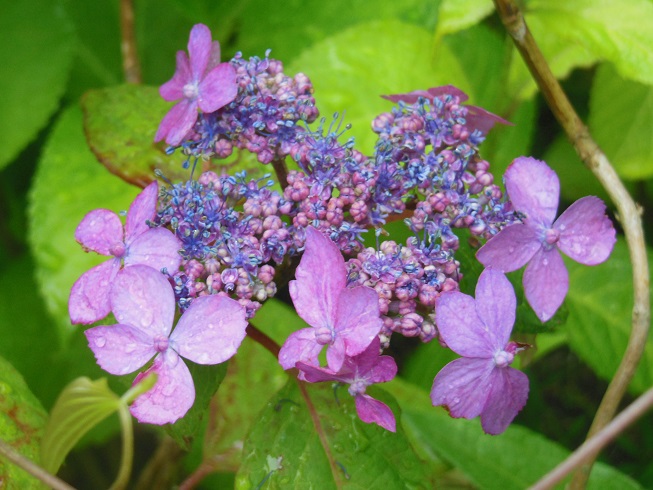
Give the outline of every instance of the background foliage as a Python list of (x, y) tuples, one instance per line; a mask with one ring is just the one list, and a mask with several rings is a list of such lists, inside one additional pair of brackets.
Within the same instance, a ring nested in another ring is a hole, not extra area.
[[(138, 427), (134, 482), (153, 483), (153, 453), (182, 463), (156, 475), (180, 483), (200, 465), (209, 476), (200, 484), (209, 489), (221, 482), (250, 489), (265, 480), (270, 489), (314, 481), (321, 488), (354, 484), (372, 485), (381, 473), (385, 482), (407, 481), (417, 488), (435, 483), (440, 487), (523, 488), (550, 469), (582, 441), (606, 385), (616, 369), (628, 337), (632, 303), (630, 267), (625, 243), (620, 239), (609, 262), (591, 269), (571, 263), (567, 321), (536, 336), (523, 332), (524, 340), (538, 346), (521, 362), (531, 381), (530, 402), (503, 437), (483, 436), (477, 421), (453, 420), (427, 402), (434, 373), (452, 357), (437, 345), (402, 341), (391, 346), (400, 363), (401, 380), (391, 383), (389, 401), (405, 428), (396, 438), (352, 418), (352, 401), (343, 393), (345, 412), (331, 410), (333, 392), (327, 385), (313, 388), (308, 396), (325, 409), (320, 422), (332, 428), (353, 424), (351, 441), (340, 441), (344, 433), (335, 428), (325, 444), (317, 443), (304, 418), (281, 416), (299, 410), (296, 382), (288, 379), (271, 355), (249, 340), (230, 365), (217, 397), (204, 396), (208, 416), (194, 418), (183, 431), (168, 431), (186, 450), (171, 449), (163, 431)], [(0, 405), (4, 414), (24, 412), (24, 416), (0, 418), (0, 437), (34, 460), (46, 414), (65, 385), (78, 376), (103, 377), (80, 331), (69, 324), (66, 304), (71, 283), (100, 259), (82, 252), (72, 237), (84, 213), (97, 207), (125, 210), (139, 189), (112, 175), (88, 148), (87, 135), (108, 166), (128, 166), (137, 182), (150, 165), (170, 164), (149, 142), (166, 107), (151, 87), (121, 87), (119, 1), (46, 0), (0, 1), (0, 114), (0, 341)], [(374, 142), (369, 121), (391, 105), (377, 96), (453, 83), (468, 93), (472, 102), (511, 120), (515, 126), (496, 128), (480, 149), (498, 177), (518, 154), (543, 158), (560, 174), (564, 206), (586, 194), (606, 195), (579, 160), (553, 120), (521, 60), (501, 27), (490, 0), (324, 1), (135, 0), (136, 35), (145, 85), (157, 86), (173, 75), (175, 50), (184, 49), (192, 24), (207, 23), (222, 44), (223, 60), (240, 50), (246, 55), (263, 55), (268, 47), (290, 74), (301, 70), (313, 80), (321, 114), (343, 113), (360, 150), (371, 152)], [(526, 0), (525, 16), (548, 61), (595, 137), (643, 207), (648, 236), (653, 232), (653, 3), (649, 0)], [(653, 419), (649, 415), (605, 452), (590, 484), (600, 488), (653, 488)], [(81, 489), (109, 486), (118, 465), (118, 418), (109, 418), (84, 438), (59, 474)], [(291, 309), (277, 300), (268, 302), (254, 321), (279, 343), (298, 323)], [(633, 397), (653, 385), (653, 341), (649, 340), (644, 358), (629, 391)], [(29, 486), (30, 479), (0, 459), (0, 473)], [(316, 465), (313, 473), (294, 483), (307, 457)], [(110, 387), (123, 394), (131, 379), (109, 379)], [(344, 444), (360, 445), (361, 450), (334, 457)], [(334, 459), (348, 478), (332, 480)], [(224, 373), (198, 373), (218, 385)], [(90, 134), (83, 133), (82, 94), (84, 102)], [(277, 440), (269, 438), (269, 427), (279, 424)], [(473, 263), (462, 270), (473, 279)]]

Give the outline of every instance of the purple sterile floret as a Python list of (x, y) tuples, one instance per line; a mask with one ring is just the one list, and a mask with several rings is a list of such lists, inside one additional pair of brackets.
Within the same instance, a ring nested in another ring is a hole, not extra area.
[(171, 273), (175, 273), (181, 263), (181, 257), (178, 252), (181, 248), (181, 244), (171, 231), (163, 228), (150, 228), (146, 221), (155, 219), (158, 190), (157, 181), (149, 185), (135, 198), (127, 214), (124, 230), (118, 215), (110, 210), (98, 209), (89, 212), (78, 226), (75, 233), (75, 238), (84, 248), (112, 258), (86, 272), (76, 281), (71, 290), (69, 301), (69, 315), (73, 324), (81, 323), (88, 324), (104, 318), (110, 311), (109, 295), (113, 281), (122, 264), (126, 267), (138, 264), (147, 265), (157, 270), (166, 269)]
[(290, 294), (297, 312), (310, 326), (290, 335), (280, 350), (279, 361), (284, 369), (291, 369), (300, 361), (317, 366), (319, 352), (327, 345), (327, 362), (330, 369), (335, 372), (340, 370), (346, 356), (354, 356), (364, 351), (378, 334), (382, 327), (377, 294), (373, 289), (365, 286), (346, 288), (346, 270), (344, 260), (337, 246), (329, 239), (313, 227), (307, 227), (306, 232), (306, 241), (305, 250), (299, 265), (296, 270), (296, 279), (289, 283)]
[(435, 377), (431, 393), (432, 405), (445, 405), (453, 417), (471, 419), (480, 415), (482, 427), (486, 433), (496, 435), (503, 432), (526, 403), (528, 395), (528, 379), (525, 374), (509, 366), (519, 348), (518, 343), (508, 342), (515, 319), (516, 299), (513, 288), (503, 273), (493, 269), (485, 269), (479, 278), (476, 289), (476, 299), (457, 291), (444, 292), (436, 302), (436, 323), (441, 338), (449, 348), (463, 357), (446, 365)]
[(349, 392), (355, 399), (357, 412), (361, 420), (367, 423), (375, 423), (392, 432), (396, 432), (396, 423), (393, 413), (387, 405), (373, 398), (365, 393), (367, 387), (372, 384), (386, 382), (392, 380), (397, 372), (397, 367), (393, 357), (380, 355), (380, 339), (376, 336), (367, 348), (361, 353), (352, 357), (346, 356), (342, 365), (338, 371), (334, 371), (327, 368), (318, 367), (302, 362), (297, 362), (296, 366), (303, 374), (305, 381), (312, 382), (336, 381), (350, 385)]
[(160, 87), (160, 94), (167, 102), (181, 99), (166, 115), (160, 124), (155, 137), (155, 141), (165, 140), (169, 145), (175, 146), (179, 145), (198, 119), (198, 108), (205, 113), (211, 113), (231, 102), (237, 95), (236, 71), (229, 62), (220, 63), (220, 46), (218, 41), (213, 42), (209, 28), (201, 23), (192, 28), (188, 44), (189, 56), (181, 50), (177, 52), (175, 73), (171, 79)]
[(547, 321), (553, 316), (564, 300), (568, 289), (568, 273), (558, 249), (577, 262), (587, 265), (595, 265), (607, 260), (616, 240), (613, 224), (605, 213), (605, 205), (598, 197), (588, 196), (580, 199), (572, 205), (555, 221), (559, 197), (559, 181), (556, 173), (543, 162), (529, 157), (518, 157), (508, 168), (504, 176), (507, 192), (514, 208), (526, 218), (522, 222), (507, 226), (478, 251), (477, 258), (483, 265), (507, 272), (515, 271), (528, 263), (523, 279), (526, 298), (541, 321)]
[(219, 364), (233, 356), (244, 338), (247, 324), (244, 308), (236, 301), (222, 295), (214, 295), (197, 298), (181, 317), (171, 335), (175, 311), (175, 300), (172, 288), (165, 276), (150, 267), (138, 265), (120, 270), (117, 275), (111, 293), (111, 308), (119, 324), (94, 327), (84, 332), (99, 365), (111, 374), (124, 375), (139, 369), (155, 356), (153, 365), (135, 379), (134, 384), (151, 372), (157, 373), (157, 381), (152, 389), (137, 398), (130, 408), (132, 414), (141, 422), (161, 425), (174, 422), (185, 414), (194, 402), (195, 393), (192, 377), (182, 357), (199, 364)]

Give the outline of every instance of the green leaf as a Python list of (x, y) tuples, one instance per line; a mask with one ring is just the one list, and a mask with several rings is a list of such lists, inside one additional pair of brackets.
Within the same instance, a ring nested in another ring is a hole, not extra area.
[(64, 341), (77, 329), (72, 328), (69, 320), (67, 303), (71, 286), (84, 272), (107, 259), (94, 253), (85, 253), (74, 238), (75, 229), (86, 213), (96, 208), (105, 208), (117, 211), (126, 210), (140, 189), (126, 183), (111, 174), (99, 164), (86, 145), (82, 124), (82, 115), (79, 106), (72, 106), (61, 114), (45, 146), (34, 180), (30, 196), (29, 220), (29, 241), (36, 264), (36, 279), (47, 307), (55, 320), (59, 336)]
[(635, 180), (642, 180), (653, 176), (653, 86), (625, 80), (607, 63), (597, 69), (592, 88), (590, 102), (589, 128), (592, 135), (611, 161), (622, 178)]
[(0, 113), (4, 115), (0, 120), (0, 145), (3, 150), (0, 156), (0, 169), (10, 162), (37, 134), (57, 108), (59, 99), (63, 93), (73, 53), (74, 37), (71, 25), (61, 5), (61, 1), (39, 0), (28, 2), (16, 2), (12, 0), (0, 0), (0, 29), (4, 42), (0, 43), (0, 63), (4, 74), (0, 79)]
[[(330, 121), (335, 112), (344, 115), (345, 123), (352, 123), (352, 129), (344, 134), (343, 138), (354, 136), (356, 140), (356, 148), (366, 154), (372, 153), (377, 137), (371, 130), (371, 124), (374, 118), (381, 113), (390, 111), (392, 106), (389, 102), (381, 99), (379, 95), (402, 93), (451, 83), (468, 92), (470, 87), (465, 74), (456, 59), (446, 45), (440, 46), (434, 56), (431, 50), (431, 37), (429, 31), (416, 26), (395, 21), (380, 21), (357, 25), (317, 43), (302, 53), (290, 66), (289, 73), (300, 71), (306, 73), (314, 84), (316, 101), (321, 114)], [(436, 61), (436, 66), (432, 66), (431, 59)]]
[[(522, 489), (529, 487), (568, 456), (568, 451), (529, 429), (513, 424), (501, 436), (490, 436), (483, 433), (478, 420), (452, 419), (442, 407), (431, 407), (428, 392), (396, 379), (387, 385), (389, 390), (398, 400), (402, 408), (402, 422), (413, 444), (424, 452), (436, 454), (462, 472), (478, 488)], [(588, 488), (602, 489), (607, 488), (633, 489), (641, 488), (634, 480), (607, 465), (598, 463), (591, 475)]]
[(258, 415), (270, 397), (284, 385), (288, 378), (275, 357), (256, 342), (246, 338), (236, 354), (229, 362), (227, 374), (215, 397), (210, 404), (209, 421), (204, 441), (204, 461), (220, 462), (216, 470), (236, 472), (242, 460), (242, 447), (250, 427), (258, 420)]
[[(436, 31), (436, 39), (439, 39), (447, 34), (454, 33), (472, 26), (478, 23), (494, 11), (494, 4), (489, 0), (442, 0), (440, 6), (437, 26)], [(474, 47), (478, 49), (479, 45)]]
[[(616, 371), (625, 350), (631, 330), (631, 319), (633, 302), (632, 271), (627, 246), (621, 238), (616, 244), (611, 256), (608, 261), (598, 266), (590, 267), (579, 264), (570, 260), (566, 261), (570, 276), (570, 285), (567, 301), (570, 312), (568, 326), (570, 346), (599, 376), (607, 380), (611, 379)], [(649, 336), (642, 359), (629, 388), (634, 393), (641, 393), (653, 385), (653, 339)], [(653, 262), (653, 254), (649, 248), (648, 253), (649, 264)]]
[(44, 468), (51, 473), (56, 473), (70, 451), (85, 434), (103, 420), (118, 410), (122, 402), (118, 396), (108, 388), (106, 377), (93, 382), (84, 376), (76, 379), (63, 390), (53, 408), (46, 426), (41, 447), (41, 461)]
[[(241, 18), (242, 26), (235, 45), (248, 56), (253, 55), (262, 56), (266, 48), (270, 48), (274, 58), (287, 62), (295, 57), (305, 48), (323, 40), (329, 36), (360, 23), (375, 20), (397, 20), (430, 28), (435, 24), (437, 13), (437, 1), (419, 0), (406, 0), (399, 2), (370, 2), (366, 0), (334, 0), (327, 2), (319, 0), (287, 0), (281, 3), (264, 0), (250, 0), (244, 7)], [(310, 71), (300, 66), (298, 71), (304, 72), (311, 76)], [(283, 32), (283, 35), (271, 36), (270, 32)], [(357, 45), (351, 45), (351, 49), (358, 49)]]
[[(55, 362), (56, 354), (59, 348), (59, 343), (54, 326), (39, 295), (33, 293), (38, 289), (33, 275), (34, 271), (34, 262), (26, 255), (4, 262), (0, 268), (0, 298), (12, 300), (0, 300), (0, 354), (22, 374), (35, 395), (47, 406), (55, 399), (61, 387), (62, 365)], [(17, 291), (32, 292), (29, 294), (17, 294)], [(43, 370), (44, 363), (50, 369)]]
[[(377, 488), (381, 485), (388, 488), (431, 488), (427, 471), (413, 452), (400, 425), (394, 434), (374, 424), (364, 424), (357, 416), (353, 398), (342, 388), (337, 391), (338, 399), (330, 383), (305, 385), (305, 399), (296, 380), (289, 380), (288, 384), (270, 399), (250, 433), (243, 449), (244, 460), (236, 478), (236, 489), (254, 488), (265, 483), (265, 488), (318, 488), (327, 490), (333, 488)], [(398, 416), (397, 406), (393, 399), (381, 389), (371, 389), (369, 394), (389, 405)]]
[(84, 127), (90, 147), (102, 164), (128, 182), (144, 187), (155, 179), (154, 169), (160, 169), (168, 179), (175, 181), (188, 179), (189, 170), (181, 168), (185, 157), (179, 153), (171, 156), (166, 155), (164, 144), (155, 144), (153, 140), (158, 125), (170, 107), (169, 103), (163, 100), (155, 87), (131, 85), (122, 86), (93, 90), (86, 93), (82, 100), (82, 106), (84, 113)]
[[(525, 10), (526, 21), (534, 37), (556, 77), (563, 78), (574, 68), (589, 66), (599, 60), (611, 61), (623, 77), (648, 84), (653, 84), (653, 52), (650, 48), (653, 44), (653, 4), (648, 0), (631, 0), (627, 2), (615, 2), (608, 0), (530, 0)], [(521, 60), (513, 65), (512, 86), (521, 97), (525, 98), (534, 92), (535, 87), (525, 66)]]
[(206, 421), (205, 420), (211, 400), (220, 386), (227, 372), (227, 363), (212, 365), (202, 365), (193, 363), (189, 361), (186, 363), (192, 376), (195, 387), (195, 400), (191, 409), (187, 412), (185, 416), (173, 424), (165, 426), (167, 432), (182, 448), (189, 450), (203, 425)]
[[(39, 402), (30, 391), (22, 377), (7, 360), (0, 356), (0, 439), (22, 455), (35, 462), (39, 463), (39, 448), (47, 415)], [(40, 488), (38, 481), (18, 467), (0, 457), (0, 483), (9, 482), (9, 488)]]

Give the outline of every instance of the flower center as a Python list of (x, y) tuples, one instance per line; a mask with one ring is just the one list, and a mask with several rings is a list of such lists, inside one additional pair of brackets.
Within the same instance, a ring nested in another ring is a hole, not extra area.
[(497, 367), (501, 368), (509, 366), (512, 362), (514, 358), (514, 353), (508, 352), (504, 350), (500, 350), (494, 354), (494, 362)]
[(549, 246), (553, 246), (556, 242), (557, 243), (560, 237), (560, 232), (556, 229), (550, 228), (545, 231), (543, 239), (544, 243)]
[(188, 99), (196, 99), (198, 95), (198, 84), (195, 82), (190, 82), (192, 83), (185, 84), (182, 90), (183, 92), (184, 97)]
[(159, 336), (154, 339), (154, 347), (157, 352), (165, 352), (168, 348), (169, 344), (169, 340), (168, 337)]
[(324, 345), (332, 343), (334, 339), (332, 330), (328, 327), (324, 326), (316, 329), (315, 334), (316, 340), (319, 344)]
[(109, 250), (110, 254), (118, 258), (122, 258), (126, 252), (126, 248), (123, 242), (118, 242), (114, 244), (109, 248)]

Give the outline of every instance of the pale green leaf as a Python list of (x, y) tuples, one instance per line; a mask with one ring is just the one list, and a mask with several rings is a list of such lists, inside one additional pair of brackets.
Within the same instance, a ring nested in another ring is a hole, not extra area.
[(70, 451), (85, 434), (103, 420), (118, 410), (121, 404), (120, 398), (109, 389), (106, 378), (93, 381), (84, 376), (73, 381), (63, 390), (53, 408), (46, 426), (41, 447), (41, 461), (44, 468), (52, 473), (56, 473)]
[(442, 0), (439, 11), (438, 21), (436, 29), (436, 38), (438, 39), (447, 34), (453, 33), (467, 28), (479, 22), (493, 12), (494, 8), (494, 3), (490, 0)]
[[(344, 114), (344, 123), (351, 123), (353, 127), (342, 136), (346, 139), (351, 136), (356, 137), (356, 148), (366, 154), (371, 153), (377, 138), (371, 129), (372, 120), (381, 113), (391, 111), (391, 103), (380, 98), (383, 94), (397, 94), (451, 83), (468, 92), (470, 88), (467, 78), (456, 59), (446, 45), (440, 46), (435, 54), (431, 52), (431, 36), (428, 31), (417, 26), (396, 21), (380, 21), (357, 25), (323, 40), (304, 51), (290, 66), (288, 73), (302, 72), (308, 75), (315, 87), (315, 96), (320, 113), (330, 121), (334, 113)], [(433, 66), (431, 60), (435, 60), (437, 66)]]
[[(16, 452), (39, 464), (39, 450), (47, 415), (39, 402), (30, 391), (19, 372), (15, 370), (9, 362), (0, 356), (0, 439), (13, 448)], [(20, 468), (0, 457), (0, 486), (5, 482), (11, 482), (9, 488), (23, 489), (42, 488), (37, 480)]]
[(117, 212), (128, 209), (129, 205), (140, 189), (126, 183), (108, 172), (96, 159), (92, 152), (87, 147), (82, 125), (82, 114), (79, 106), (72, 106), (61, 115), (49, 137), (39, 163), (30, 195), (29, 220), (29, 241), (36, 264), (36, 277), (43, 297), (50, 312), (55, 320), (60, 337), (65, 341), (74, 330), (71, 326), (68, 315), (68, 298), (71, 286), (84, 272), (107, 259), (94, 253), (85, 253), (74, 238), (75, 229), (86, 213), (97, 208), (106, 208)]
[(592, 87), (590, 102), (589, 125), (591, 134), (610, 160), (622, 178), (635, 180), (643, 180), (653, 176), (653, 86), (625, 80), (615, 72), (614, 68), (608, 64), (604, 64), (597, 70)]
[[(619, 240), (615, 246), (611, 256), (605, 263), (592, 267), (585, 266), (569, 260), (566, 261), (570, 276), (570, 285), (567, 301), (570, 312), (568, 323), (568, 334), (571, 348), (601, 377), (608, 380), (613, 377), (624, 353), (631, 329), (631, 319), (633, 303), (632, 272), (627, 246), (623, 240)], [(653, 338), (649, 337), (645, 347), (644, 354), (629, 388), (634, 393), (641, 393), (653, 385)], [(648, 249), (649, 264), (653, 262), (653, 253)]]
[[(570, 453), (557, 444), (526, 428), (513, 424), (500, 436), (491, 436), (483, 433), (478, 420), (452, 419), (442, 407), (431, 407), (428, 392), (396, 379), (388, 384), (388, 389), (398, 400), (402, 409), (402, 423), (415, 447), (422, 447), (422, 451), (434, 453), (466, 475), (479, 488), (498, 488), (505, 490), (527, 488), (565, 459)], [(641, 488), (637, 482), (607, 465), (598, 463), (591, 475), (588, 488), (593, 489), (615, 488), (624, 489), (636, 489)]]
[(64, 90), (73, 54), (74, 38), (71, 24), (62, 7), (62, 1), (36, 0), (28, 2), (17, 2), (13, 0), (0, 0), (0, 31), (3, 40), (0, 44), (0, 65), (4, 74), (0, 77), (0, 138), (0, 169), (10, 162), (37, 134), (57, 108)]
[[(327, 490), (338, 488), (432, 488), (428, 470), (417, 458), (399, 425), (395, 434), (373, 424), (364, 424), (357, 416), (353, 399), (344, 388), (339, 388), (336, 394), (330, 383), (304, 384), (305, 399), (296, 380), (289, 380), (288, 384), (269, 400), (249, 434), (243, 449), (244, 458), (236, 479), (236, 489), (250, 489), (265, 484), (264, 489), (293, 488), (297, 489), (316, 488)], [(370, 389), (368, 394), (388, 404), (398, 417), (397, 403), (381, 389)]]

